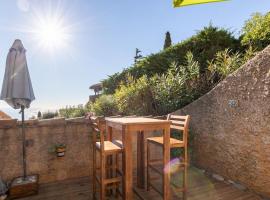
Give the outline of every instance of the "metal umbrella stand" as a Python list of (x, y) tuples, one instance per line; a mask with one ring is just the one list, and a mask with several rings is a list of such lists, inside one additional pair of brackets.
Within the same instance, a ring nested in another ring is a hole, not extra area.
[(16, 198), (28, 196), (37, 193), (38, 187), (38, 175), (27, 175), (26, 158), (26, 151), (25, 128), (25, 108), (29, 108), (31, 103), (35, 98), (30, 77), (27, 64), (26, 57), (26, 51), (22, 44), (21, 40), (15, 40), (7, 56), (5, 72), (0, 99), (6, 101), (9, 105), (15, 109), (21, 109), (20, 114), (21, 112), (22, 118), (21, 124), (22, 142), (22, 152), (23, 176), (15, 178), (14, 179), (11, 184), (10, 193), (10, 198)]
[(23, 146), (22, 150), (23, 156), (23, 179), (26, 180), (26, 148), (25, 135), (25, 131), (24, 116), (24, 111), (25, 107), (23, 106), (21, 106), (22, 122), (22, 139), (23, 143), (22, 147)]

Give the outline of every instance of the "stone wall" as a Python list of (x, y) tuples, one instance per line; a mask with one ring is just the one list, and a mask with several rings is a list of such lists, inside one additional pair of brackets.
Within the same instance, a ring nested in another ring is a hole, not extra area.
[[(40, 120), (32, 120), (26, 121), (27, 159), (27, 170), (28, 174), (39, 174), (41, 183), (53, 182), (67, 179), (90, 176), (92, 172), (92, 144), (90, 127), (87, 124), (84, 118), (67, 119), (59, 118), (60, 119)], [(13, 119), (11, 120), (0, 120), (0, 177), (9, 182), (13, 177), (21, 176), (23, 172), (22, 167), (22, 154), (21, 131), (20, 123)], [(57, 157), (55, 153), (50, 153), (50, 149), (57, 143), (62, 143), (66, 144), (66, 153), (64, 157)], [(134, 131), (133, 136), (133, 162), (134, 170), (136, 170), (137, 158), (137, 135)], [(113, 139), (122, 139), (121, 133), (119, 131), (113, 130)], [(153, 157), (157, 157), (161, 156), (161, 148), (154, 152)], [(154, 134), (150, 132), (146, 132), (144, 137), (148, 137)]]
[(268, 47), (254, 58), (219, 84), (210, 92), (191, 104), (176, 112), (178, 114), (187, 114), (191, 115), (191, 132), (195, 135), (194, 146), (194, 161), (196, 165), (213, 173), (219, 174), (229, 179), (239, 183), (260, 194), (270, 197), (270, 47)]
[[(59, 119), (41, 120), (42, 121), (34, 120), (26, 121), (27, 156), (27, 174), (40, 174), (40, 183), (53, 182), (59, 180), (88, 176), (91, 174), (91, 145), (90, 129), (83, 118), (78, 118), (67, 120), (60, 118)], [(15, 177), (22, 175), (22, 155), (21, 134), (20, 123), (15, 120), (5, 120), (0, 122), (0, 177), (5, 180), (10, 180)], [(61, 158), (56, 156), (56, 154), (49, 151), (56, 143), (62, 143), (66, 144), (66, 155)]]

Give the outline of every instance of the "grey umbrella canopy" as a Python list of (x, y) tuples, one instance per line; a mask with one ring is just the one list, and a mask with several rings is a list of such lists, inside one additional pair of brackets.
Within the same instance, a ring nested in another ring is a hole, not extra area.
[(5, 77), (4, 75), (2, 90), (1, 94), (0, 99), (6, 101), (9, 105), (15, 109), (18, 109), (22, 107), (29, 108), (30, 104), (35, 98), (28, 69), (27, 64), (26, 58), (25, 49), (21, 41), (21, 40), (16, 39), (9, 51), (6, 62)]
[(6, 101), (9, 105), (15, 109), (21, 108), (22, 118), (22, 142), (23, 164), (23, 177), (26, 181), (26, 150), (25, 139), (24, 116), (24, 109), (29, 107), (31, 102), (35, 99), (32, 86), (27, 64), (26, 57), (26, 51), (21, 41), (17, 39), (15, 41), (10, 49), (7, 57), (5, 73), (3, 83), (0, 99)]

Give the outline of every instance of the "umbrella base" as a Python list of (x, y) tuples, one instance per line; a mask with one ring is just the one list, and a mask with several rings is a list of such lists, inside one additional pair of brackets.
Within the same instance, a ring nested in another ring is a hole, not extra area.
[(18, 198), (25, 197), (33, 195), (38, 194), (38, 190), (39, 186), (38, 181), (39, 183), (39, 176), (37, 175), (30, 175), (25, 178), (25, 179), (22, 177), (18, 177), (14, 179), (13, 180), (10, 187), (9, 193), (9, 197), (10, 199), (14, 199)]

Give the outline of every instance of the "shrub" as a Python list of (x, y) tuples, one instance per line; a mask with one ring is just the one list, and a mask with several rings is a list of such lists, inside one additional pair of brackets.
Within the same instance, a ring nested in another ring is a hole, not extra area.
[(256, 53), (251, 46), (243, 53), (242, 54), (238, 52), (234, 53), (231, 50), (227, 49), (223, 51), (218, 52), (215, 57), (209, 64), (208, 68), (211, 73), (211, 80), (213, 84), (217, 83), (224, 79), (224, 78), (230, 74), (235, 71), (244, 64), (250, 59), (256, 55)]
[(81, 104), (82, 105), (74, 106), (68, 106), (65, 108), (60, 109), (59, 112), (59, 113), (61, 117), (70, 118), (81, 117), (85, 116), (88, 111), (88, 109), (84, 106)]
[(49, 119), (53, 118), (58, 117), (58, 112), (56, 111), (57, 112), (48, 111), (43, 113), (42, 114), (42, 119)]
[(156, 114), (155, 111), (154, 101), (152, 93), (152, 85), (151, 80), (148, 79), (146, 75), (136, 80), (135, 81), (133, 77), (129, 76), (128, 75), (127, 81), (128, 79), (128, 84), (121, 84), (119, 89), (116, 90), (115, 95), (114, 94), (117, 104), (118, 108), (121, 113), (125, 115), (141, 115)]
[(154, 89), (154, 97), (156, 101), (157, 113), (162, 114), (166, 114), (180, 108), (194, 100), (197, 96), (195, 91), (199, 76), (199, 62), (195, 61), (193, 56), (191, 52), (188, 52), (186, 56), (186, 61), (185, 65), (181, 65), (179, 66), (175, 63), (172, 64), (167, 74), (162, 74), (164, 75), (153, 77), (156, 83)]
[(268, 14), (263, 15), (259, 13), (255, 13), (251, 18), (252, 19), (247, 20), (242, 30), (243, 34), (242, 39), (241, 41), (242, 45), (249, 46), (249, 45), (256, 49), (261, 50), (270, 44), (270, 25), (269, 27), (270, 21), (270, 12), (266, 13)]
[(96, 99), (95, 103), (92, 103), (91, 106), (91, 111), (95, 113), (95, 115), (100, 116), (110, 116), (118, 114), (117, 105), (116, 103), (113, 95), (101, 95), (100, 97)]
[(199, 63), (195, 61), (193, 56), (191, 52), (188, 52), (185, 59), (186, 59), (185, 65), (177, 65), (176, 63), (172, 63), (170, 68), (167, 74), (160, 75), (156, 75), (150, 78), (145, 75), (138, 79), (135, 79), (131, 76), (127, 76), (127, 84), (121, 84), (119, 89), (116, 90), (115, 95), (115, 99), (119, 110), (122, 114), (127, 115), (159, 115), (166, 114), (175, 110), (191, 102), (198, 96), (195, 90), (196, 90), (199, 78)]
[(226, 77), (228, 75), (233, 72), (241, 66), (242, 64), (241, 54), (237, 52), (238, 53), (232, 53), (231, 50), (227, 49), (226, 50), (218, 52), (216, 55), (215, 59), (211, 60), (213, 61), (209, 63), (209, 67), (208, 68), (211, 72), (219, 74), (221, 77), (222, 78)]

